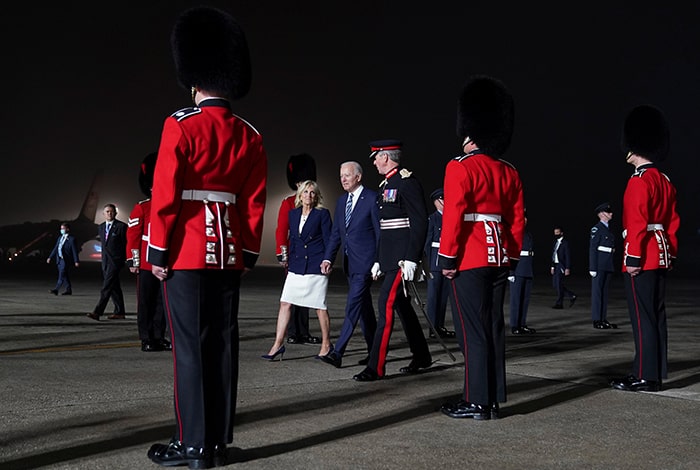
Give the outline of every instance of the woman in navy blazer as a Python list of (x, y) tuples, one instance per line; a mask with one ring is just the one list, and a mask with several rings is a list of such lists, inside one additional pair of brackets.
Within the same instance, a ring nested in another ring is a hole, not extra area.
[(326, 304), (326, 296), (328, 285), (328, 277), (321, 272), (321, 265), (330, 237), (332, 226), (330, 212), (321, 206), (322, 197), (317, 183), (310, 179), (300, 184), (296, 195), (295, 208), (289, 212), (289, 249), (287, 275), (280, 300), (280, 308), (278, 316), (275, 341), (269, 352), (261, 357), (268, 360), (273, 360), (279, 355), (281, 359), (285, 351), (284, 341), (291, 315), (292, 305), (316, 309), (319, 320), (322, 340), (319, 356), (325, 356), (334, 350), (330, 340), (330, 320)]

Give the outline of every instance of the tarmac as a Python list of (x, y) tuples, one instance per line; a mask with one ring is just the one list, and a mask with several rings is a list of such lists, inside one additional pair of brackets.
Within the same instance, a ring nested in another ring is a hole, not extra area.
[[(441, 403), (458, 399), (463, 388), (463, 359), (455, 339), (444, 340), (457, 361), (453, 361), (437, 340), (428, 340), (435, 364), (420, 375), (402, 375), (398, 369), (410, 362), (410, 353), (398, 320), (392, 336), (386, 379), (362, 384), (351, 379), (364, 368), (356, 363), (367, 354), (358, 327), (339, 370), (316, 359), (318, 345), (288, 345), (283, 361), (267, 362), (260, 358), (272, 345), (283, 277), (280, 267), (259, 267), (243, 278), (239, 319), (241, 335), (240, 376), (234, 443), (229, 447), (230, 469), (435, 469), (440, 468), (507, 469), (700, 469), (700, 314), (697, 278), (670, 273), (667, 286), (669, 376), (661, 392), (625, 392), (609, 388), (609, 379), (629, 374), (634, 348), (621, 275), (612, 281), (608, 319), (620, 327), (615, 330), (595, 330), (590, 319), (590, 279), (572, 276), (567, 284), (579, 296), (574, 306), (553, 311), (554, 291), (547, 273), (536, 276), (527, 323), (538, 331), (535, 335), (506, 337), (508, 401), (501, 405), (501, 419), (484, 421), (452, 419), (438, 412)], [(97, 301), (101, 278), (98, 265), (83, 263), (73, 277), (73, 296), (54, 296), (48, 293), (55, 283), (55, 266), (40, 265), (30, 270), (0, 270), (0, 469), (158, 469), (145, 455), (152, 443), (167, 442), (174, 430), (171, 354), (164, 352), (141, 352), (137, 334), (135, 277), (126, 271), (122, 277), (128, 314), (126, 319), (94, 321), (85, 317)], [(343, 274), (338, 269), (332, 274), (328, 297), (333, 340), (337, 337), (342, 322), (346, 286)], [(318, 324), (313, 314), (310, 320), (312, 331), (318, 334)], [(417, 286), (424, 297), (425, 282)], [(452, 327), (450, 311), (446, 326)]]

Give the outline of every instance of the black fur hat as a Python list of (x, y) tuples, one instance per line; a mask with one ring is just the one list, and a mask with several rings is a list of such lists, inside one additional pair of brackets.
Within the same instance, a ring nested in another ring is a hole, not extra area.
[(309, 180), (316, 181), (316, 165), (313, 157), (305, 153), (294, 155), (289, 157), (286, 170), (288, 184), (291, 189), (295, 191), (297, 190), (297, 183)]
[(154, 173), (157, 156), (158, 153), (154, 152), (147, 155), (143, 160), (140, 166), (139, 171), (138, 180), (139, 186), (144, 195), (150, 198), (151, 196), (151, 191), (153, 184)]
[(627, 116), (624, 124), (621, 147), (624, 152), (632, 152), (655, 162), (663, 161), (669, 152), (670, 144), (670, 131), (665, 117), (661, 110), (651, 105), (639, 105), (632, 109)]
[(194, 7), (182, 13), (174, 26), (171, 37), (171, 44), (178, 82), (189, 91), (194, 85), (210, 92), (220, 93), (232, 99), (237, 99), (246, 95), (250, 87), (251, 79), (251, 69), (249, 52), (245, 34), (235, 19), (225, 12), (211, 7)]
[(512, 96), (501, 82), (488, 76), (479, 75), (470, 78), (465, 85), (460, 95), (457, 119), (457, 135), (461, 140), (469, 136), (483, 152), (493, 157), (499, 157), (507, 150), (510, 144), (513, 131), (514, 117), (514, 105)]

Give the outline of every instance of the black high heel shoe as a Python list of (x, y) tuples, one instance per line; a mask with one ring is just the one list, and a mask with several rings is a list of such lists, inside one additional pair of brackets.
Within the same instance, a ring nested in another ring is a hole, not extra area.
[(286, 349), (284, 345), (283, 345), (274, 353), (272, 355), (268, 354), (261, 355), (261, 358), (271, 361), (274, 361), (279, 354), (280, 357), (280, 361), (282, 361), (283, 355), (285, 353)]
[(324, 355), (317, 355), (316, 354), (315, 359), (323, 360), (325, 358), (327, 359), (331, 357), (331, 354), (335, 352), (334, 346), (335, 345), (331, 344), (328, 352)]

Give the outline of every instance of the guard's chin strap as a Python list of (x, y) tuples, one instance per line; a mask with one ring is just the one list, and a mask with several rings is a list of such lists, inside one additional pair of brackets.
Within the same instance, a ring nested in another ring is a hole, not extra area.
[(472, 139), (468, 136), (466, 136), (463, 141), (462, 147), (463, 145), (463, 147), (467, 145), (472, 142)]

